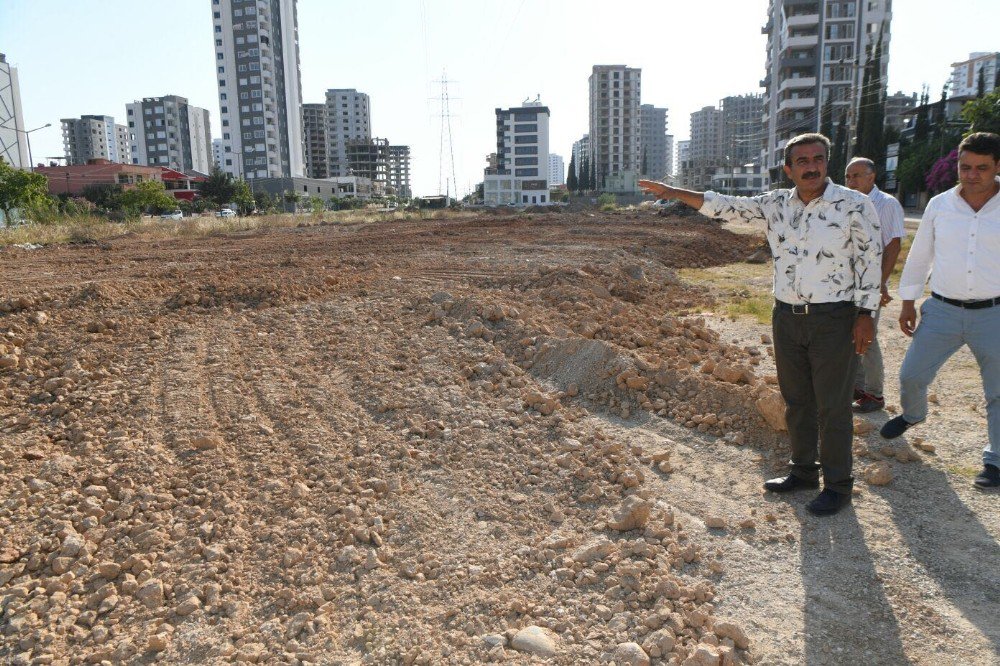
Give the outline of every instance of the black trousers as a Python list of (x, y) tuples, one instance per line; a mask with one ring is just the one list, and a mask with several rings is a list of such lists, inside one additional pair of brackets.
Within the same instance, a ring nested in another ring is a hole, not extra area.
[(814, 481), (822, 469), (825, 487), (838, 492), (850, 493), (853, 485), (852, 468), (853, 417), (851, 405), (857, 360), (851, 335), (858, 311), (853, 304), (846, 302), (842, 304), (824, 304), (824, 311), (798, 315), (776, 306), (773, 313), (772, 322), (776, 367), (780, 391), (787, 405), (786, 417), (791, 443), (791, 475)]

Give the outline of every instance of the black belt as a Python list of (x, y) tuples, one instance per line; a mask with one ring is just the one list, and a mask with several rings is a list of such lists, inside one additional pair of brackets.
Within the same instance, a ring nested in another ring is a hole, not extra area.
[(941, 295), (935, 292), (931, 292), (932, 297), (948, 304), (966, 309), (980, 309), (992, 307), (996, 305), (1000, 305), (1000, 297), (976, 301), (966, 301), (948, 298)]
[(794, 305), (777, 300), (775, 302), (778, 309), (791, 312), (794, 314), (816, 314), (830, 312), (848, 306), (853, 306), (853, 302), (847, 301), (818, 303)]

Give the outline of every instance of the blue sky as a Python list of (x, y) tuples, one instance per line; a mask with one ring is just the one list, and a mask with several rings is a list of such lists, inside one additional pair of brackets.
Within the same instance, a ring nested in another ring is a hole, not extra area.
[[(480, 180), (486, 154), (495, 149), (494, 108), (512, 106), (539, 94), (552, 113), (550, 149), (568, 159), (572, 142), (587, 131), (587, 79), (593, 64), (624, 64), (643, 69), (643, 102), (669, 107), (669, 129), (679, 140), (688, 136), (689, 114), (728, 95), (755, 92), (764, 73), (766, 0), (716, 0), (712, 1), (642, 0), (630, 3), (556, 0), (370, 0), (366, 2), (298, 0), (303, 102), (319, 102), (327, 88), (356, 88), (371, 95), (373, 134), (412, 147), (414, 192), (422, 195), (438, 190), (441, 122), (439, 112), (442, 73), (450, 82), (452, 138), (459, 191), (464, 192)], [(34, 159), (63, 154), (59, 118), (89, 114), (112, 115), (123, 121), (126, 103), (145, 97), (178, 94), (211, 111), (214, 136), (219, 136), (218, 111), (210, 0), (0, 0), (0, 49), (19, 70), (25, 122), (29, 128), (51, 122), (54, 126), (31, 134)], [(1000, 1), (968, 0), (945, 7), (939, 0), (894, 0), (889, 90), (918, 91), (926, 82), (936, 97), (950, 72), (950, 63), (967, 58), (969, 51), (1000, 51)], [(450, 170), (447, 147), (445, 177)]]

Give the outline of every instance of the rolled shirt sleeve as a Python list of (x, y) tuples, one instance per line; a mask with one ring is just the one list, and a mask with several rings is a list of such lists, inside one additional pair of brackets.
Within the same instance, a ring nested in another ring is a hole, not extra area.
[(934, 213), (929, 206), (924, 214), (908, 254), (900, 280), (898, 292), (901, 300), (918, 300), (922, 295), (931, 271), (934, 255)]
[(881, 264), (882, 248), (879, 218), (873, 203), (866, 199), (861, 210), (851, 214), (850, 225), (850, 239), (854, 249), (853, 264), (854, 272), (854, 302), (858, 307), (874, 311), (879, 309), (881, 294)]
[(897, 200), (893, 197), (886, 195), (887, 202), (885, 203), (880, 211), (879, 219), (882, 227), (881, 231), (883, 243), (883, 247), (889, 244), (892, 240), (905, 237), (906, 234), (905, 229), (904, 210)]

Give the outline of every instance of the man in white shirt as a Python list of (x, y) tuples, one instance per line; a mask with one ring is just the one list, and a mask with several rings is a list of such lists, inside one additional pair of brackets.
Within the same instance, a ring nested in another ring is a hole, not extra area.
[[(904, 334), (913, 338), (900, 370), (902, 415), (887, 422), (881, 430), (882, 436), (890, 439), (900, 436), (909, 428), (922, 422), (927, 416), (927, 388), (940, 368), (963, 344), (968, 345), (979, 365), (987, 404), (988, 442), (983, 453), (984, 469), (974, 480), (976, 487), (987, 488), (1000, 486), (1000, 135), (981, 132), (967, 136), (959, 146), (958, 169), (959, 185), (931, 199), (926, 208), (900, 280), (899, 293), (903, 301), (899, 322)], [(932, 297), (921, 305), (919, 327), (914, 302), (923, 295), (929, 273)]]
[(734, 221), (756, 221), (766, 223), (768, 241), (775, 263), (774, 282), (775, 306), (772, 317), (774, 345), (779, 387), (786, 404), (786, 415), (792, 450), (789, 475), (764, 482), (768, 492), (784, 492), (817, 487), (820, 468), (823, 474), (824, 490), (806, 508), (817, 516), (833, 514), (851, 502), (853, 421), (851, 398), (858, 354), (866, 352), (874, 337), (873, 313), (879, 308), (881, 276), (879, 225), (874, 205), (866, 196), (833, 183), (826, 177), (830, 143), (822, 134), (804, 134), (789, 140), (784, 149), (785, 173), (796, 187), (779, 189), (753, 197), (733, 197), (711, 192), (699, 193), (645, 180), (639, 183), (644, 190), (661, 198), (675, 198), (709, 216)]
[[(845, 185), (851, 189), (867, 195), (874, 205), (880, 220), (882, 248), (881, 272), (882, 278), (880, 307), (891, 301), (888, 290), (888, 280), (893, 270), (900, 251), (901, 239), (905, 234), (903, 208), (896, 198), (885, 194), (875, 185), (876, 175), (875, 165), (872, 160), (862, 157), (854, 157), (845, 169)], [(879, 313), (875, 313), (876, 337), (867, 351), (861, 356), (855, 380), (853, 410), (864, 413), (884, 410), (885, 402), (883, 394), (884, 368), (877, 332)]]

